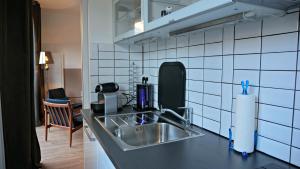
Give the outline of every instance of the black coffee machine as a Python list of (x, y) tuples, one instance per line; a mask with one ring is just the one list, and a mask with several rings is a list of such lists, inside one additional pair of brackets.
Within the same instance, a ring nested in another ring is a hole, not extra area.
[(144, 111), (153, 110), (154, 108), (154, 85), (152, 84), (148, 84), (148, 77), (143, 77), (142, 80), (142, 84), (137, 84), (136, 89), (136, 110), (139, 111)]
[(92, 109), (94, 113), (101, 115), (105, 115), (105, 114), (117, 112), (118, 106), (118, 96), (117, 92), (119, 89), (119, 85), (116, 83), (113, 82), (109, 83), (105, 83), (97, 85), (95, 89), (95, 92), (98, 93), (98, 101), (92, 102), (91, 105), (91, 109)]

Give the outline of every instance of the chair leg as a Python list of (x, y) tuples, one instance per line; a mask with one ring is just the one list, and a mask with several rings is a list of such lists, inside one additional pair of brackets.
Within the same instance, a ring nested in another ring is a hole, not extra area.
[(47, 141), (48, 133), (48, 115), (46, 111), (46, 109), (44, 110), (45, 112), (45, 123), (44, 121), (45, 129), (45, 141)]
[(47, 141), (48, 133), (48, 128), (46, 123), (45, 125), (45, 141)]
[(69, 133), (69, 145), (71, 148), (72, 144), (72, 128), (70, 128)]

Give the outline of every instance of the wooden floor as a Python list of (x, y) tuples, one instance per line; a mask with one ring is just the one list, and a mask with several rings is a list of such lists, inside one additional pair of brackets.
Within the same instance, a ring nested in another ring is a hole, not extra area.
[(63, 129), (57, 128), (51, 128), (48, 134), (48, 142), (45, 141), (45, 133), (44, 126), (36, 127), (37, 134), (41, 149), (42, 162), (42, 169), (83, 169), (83, 139), (82, 128), (74, 133), (73, 134), (73, 141), (72, 146), (70, 149), (68, 140), (69, 136), (68, 135), (68, 131)]

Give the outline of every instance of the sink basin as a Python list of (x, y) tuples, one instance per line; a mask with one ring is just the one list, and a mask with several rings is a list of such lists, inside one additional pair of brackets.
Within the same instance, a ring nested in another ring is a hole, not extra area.
[(157, 113), (153, 112), (144, 112), (140, 113), (123, 114), (102, 116), (94, 117), (102, 127), (112, 138), (120, 147), (124, 151), (126, 151), (145, 147), (158, 145), (186, 139), (190, 139), (194, 137), (203, 136), (204, 134), (195, 131), (190, 128), (186, 128), (179, 124), (171, 120), (161, 116)]
[(154, 124), (149, 124), (137, 126), (123, 126), (118, 129), (115, 131), (115, 135), (127, 144), (131, 146), (143, 146), (168, 142), (184, 138), (190, 136), (190, 133), (173, 125), (165, 123), (158, 123)]

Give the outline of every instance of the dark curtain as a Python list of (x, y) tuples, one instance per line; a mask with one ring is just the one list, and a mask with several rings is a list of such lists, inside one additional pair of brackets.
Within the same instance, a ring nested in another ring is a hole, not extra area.
[(35, 118), (35, 122), (36, 126), (43, 124), (43, 112), (42, 101), (44, 97), (44, 75), (43, 70), (39, 64), (39, 56), (41, 49), (41, 10), (40, 5), (37, 1), (33, 1), (32, 4), (33, 34), (34, 46), (34, 54), (33, 58), (34, 66), (34, 104)]
[(34, 72), (33, 65), (33, 53), (32, 10), (32, 0), (1, 0), (0, 3), (0, 86), (2, 113), (5, 159), (6, 169), (36, 169), (40, 161), (40, 152), (35, 129), (35, 122), (33, 98), (33, 76)]

